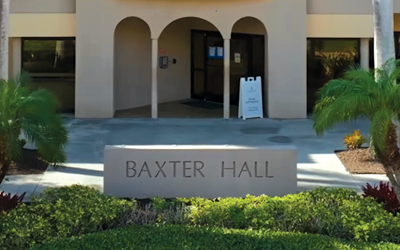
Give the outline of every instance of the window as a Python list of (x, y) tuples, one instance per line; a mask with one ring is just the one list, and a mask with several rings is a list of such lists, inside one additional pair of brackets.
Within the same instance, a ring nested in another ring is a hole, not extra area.
[(75, 78), (75, 38), (24, 38), (22, 41), (22, 69), (30, 73), (33, 78), (47, 78), (51, 79), (58, 78)]
[(330, 80), (337, 78), (342, 76), (344, 71), (350, 67), (354, 63), (358, 64), (360, 60), (360, 39), (333, 39), (326, 38), (322, 39), (307, 39), (307, 71), (308, 111), (311, 112), (315, 104), (317, 90), (319, 89)]

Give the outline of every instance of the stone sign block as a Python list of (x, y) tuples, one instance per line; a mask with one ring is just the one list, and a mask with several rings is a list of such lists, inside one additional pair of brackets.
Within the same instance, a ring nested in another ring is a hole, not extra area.
[(257, 196), (263, 194), (271, 196), (281, 196), (297, 192), (297, 151), (295, 147), (287, 146), (246, 147), (236, 146), (106, 146), (104, 156), (104, 193), (118, 197), (127, 198), (147, 198), (160, 197), (164, 198), (185, 197), (203, 197), (207, 198), (228, 197), (243, 197), (248, 194)]

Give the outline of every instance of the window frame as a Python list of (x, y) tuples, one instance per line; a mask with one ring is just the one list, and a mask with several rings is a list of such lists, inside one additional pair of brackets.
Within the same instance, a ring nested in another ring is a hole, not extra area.
[[(75, 49), (75, 68), (74, 73), (32, 73), (28, 72), (31, 77), (36, 80), (36, 79), (45, 80), (73, 80), (75, 79), (76, 71), (76, 46)], [(21, 70), (22, 72), (24, 69), (24, 61), (23, 59), (25, 46), (24, 45), (26, 40), (45, 41), (61, 41), (59, 40), (68, 41), (76, 41), (76, 37), (21, 37), (21, 57), (20, 55), (21, 60), (20, 64)]]

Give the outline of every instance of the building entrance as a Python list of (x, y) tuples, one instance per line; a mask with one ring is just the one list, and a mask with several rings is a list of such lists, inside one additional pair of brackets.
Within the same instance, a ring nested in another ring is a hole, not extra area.
[[(191, 37), (191, 98), (214, 102), (223, 103), (223, 77), (224, 73), (223, 64), (223, 59), (209, 57), (209, 47), (223, 47), (223, 39), (219, 32), (208, 31), (192, 30)], [(231, 105), (238, 105), (239, 96), (240, 77), (259, 76), (264, 77), (264, 52), (265, 48), (264, 43), (264, 35), (245, 34), (233, 33), (231, 37), (230, 68), (230, 95)]]

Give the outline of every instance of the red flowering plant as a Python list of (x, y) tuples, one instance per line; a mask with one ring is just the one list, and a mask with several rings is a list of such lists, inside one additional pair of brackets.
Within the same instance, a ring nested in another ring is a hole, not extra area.
[(394, 214), (397, 214), (400, 210), (400, 202), (393, 187), (392, 188), (388, 182), (382, 182), (382, 181), (377, 185), (371, 186), (371, 185), (367, 183), (366, 186), (362, 186), (363, 194), (362, 196), (365, 198), (368, 197), (372, 197), (379, 203), (385, 204), (384, 205), (385, 209), (390, 212)]
[(17, 207), (22, 202), (24, 198), (26, 193), (24, 193), (21, 195), (16, 195), (6, 194), (4, 191), (0, 193), (0, 214), (8, 212)]

